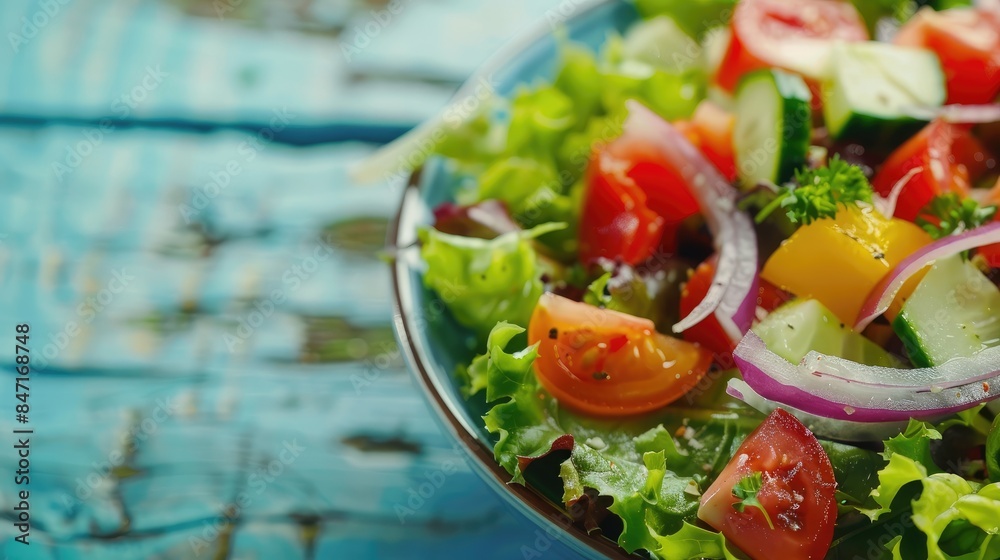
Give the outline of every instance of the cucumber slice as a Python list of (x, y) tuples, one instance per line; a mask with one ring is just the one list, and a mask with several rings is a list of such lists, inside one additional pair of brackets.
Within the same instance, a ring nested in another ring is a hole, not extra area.
[(823, 106), (827, 129), (834, 138), (864, 140), (866, 146), (884, 146), (890, 149), (916, 133), (927, 121), (915, 116), (921, 110), (941, 106), (945, 100), (945, 81), (939, 60), (932, 51), (875, 42), (858, 42), (837, 44), (833, 50), (831, 76), (823, 85)]
[(911, 360), (917, 367), (932, 367), (958, 357), (970, 357), (987, 348), (1000, 345), (1000, 290), (972, 263), (958, 255), (937, 261), (914, 291), (893, 323), (893, 328), (905, 344)]
[(818, 352), (873, 366), (900, 367), (900, 361), (876, 344), (842, 323), (836, 315), (816, 299), (797, 299), (778, 308), (752, 329), (765, 343), (769, 350), (793, 363), (799, 363), (813, 349)]
[(805, 165), (811, 136), (811, 93), (801, 77), (778, 70), (771, 69), (750, 73), (742, 79), (737, 90), (736, 105), (736, 119), (733, 140), (738, 173), (745, 188), (752, 188), (762, 181), (780, 184), (792, 178), (795, 170)]
[(624, 37), (622, 45), (622, 54), (625, 60), (632, 60), (677, 72), (687, 71), (700, 63), (701, 49), (697, 42), (678, 27), (674, 20), (667, 16), (658, 16), (651, 19), (639, 22), (628, 30)]

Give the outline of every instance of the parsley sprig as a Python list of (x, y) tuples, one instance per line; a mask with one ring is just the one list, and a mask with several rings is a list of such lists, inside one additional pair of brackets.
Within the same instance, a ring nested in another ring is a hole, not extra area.
[(757, 214), (755, 219), (758, 224), (779, 208), (784, 208), (789, 219), (794, 223), (808, 224), (820, 219), (836, 217), (839, 205), (846, 207), (850, 204), (857, 202), (872, 203), (872, 187), (862, 169), (843, 160), (835, 154), (826, 167), (796, 171), (795, 180), (798, 186), (780, 188), (777, 197)]
[(733, 504), (734, 509), (740, 513), (744, 512), (747, 507), (756, 507), (762, 512), (770, 528), (773, 530), (774, 526), (767, 511), (757, 497), (757, 495), (761, 489), (763, 481), (761, 472), (754, 472), (741, 479), (733, 488), (732, 493), (734, 497), (741, 500)]
[(935, 240), (980, 227), (993, 219), (997, 212), (997, 206), (988, 206), (982, 207), (974, 200), (960, 198), (956, 193), (946, 193), (935, 197), (921, 212), (916, 221), (917, 225), (923, 228)]

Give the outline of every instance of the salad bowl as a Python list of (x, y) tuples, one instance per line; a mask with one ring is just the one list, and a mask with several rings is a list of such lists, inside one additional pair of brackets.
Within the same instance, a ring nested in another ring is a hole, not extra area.
[[(405, 357), (443, 427), (467, 453), (472, 467), (509, 505), (547, 534), (549, 546), (589, 558), (629, 558), (631, 551), (669, 560), (755, 558), (944, 558), (941, 547), (1000, 559), (1000, 540), (988, 517), (1000, 518), (1000, 299), (1000, 179), (1000, 81), (978, 80), (963, 72), (970, 54), (954, 25), (985, 32), (994, 43), (975, 52), (989, 79), (1000, 65), (1000, 6), (868, 13), (862, 0), (701, 0), (690, 5), (663, 0), (563, 2), (468, 80), (447, 109), (368, 161), (367, 173), (413, 168), (389, 236), (396, 307), (395, 330)], [(894, 534), (895, 521), (920, 509), (945, 520)], [(946, 521), (965, 500), (982, 502), (990, 515), (966, 514), (954, 527)], [(944, 479), (958, 491), (937, 502), (933, 490)]]

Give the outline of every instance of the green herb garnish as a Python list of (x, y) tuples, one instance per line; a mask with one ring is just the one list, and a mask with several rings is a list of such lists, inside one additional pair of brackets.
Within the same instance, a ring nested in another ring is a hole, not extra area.
[(773, 530), (774, 526), (768, 513), (759, 500), (757, 496), (762, 486), (762, 472), (754, 472), (740, 480), (734, 487), (732, 491), (733, 496), (740, 500), (732, 505), (738, 512), (743, 513), (747, 507), (756, 507), (761, 511), (767, 521), (769, 527)]
[(795, 178), (798, 187), (784, 187), (780, 189), (776, 198), (756, 215), (755, 221), (759, 224), (780, 207), (785, 208), (788, 218), (794, 223), (810, 224), (814, 221), (825, 218), (834, 218), (840, 205), (846, 207), (852, 203), (859, 202), (872, 203), (872, 186), (860, 167), (850, 164), (835, 154), (826, 167), (796, 171)]
[(915, 223), (920, 226), (936, 240), (958, 233), (974, 229), (987, 223), (995, 217), (997, 210), (997, 206), (988, 206), (982, 207), (974, 200), (961, 198), (955, 193), (946, 193), (935, 197), (921, 212)]

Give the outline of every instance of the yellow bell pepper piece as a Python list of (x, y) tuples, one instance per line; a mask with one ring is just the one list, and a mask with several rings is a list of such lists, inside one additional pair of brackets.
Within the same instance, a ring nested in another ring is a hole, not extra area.
[[(779, 287), (800, 297), (818, 299), (847, 325), (853, 325), (866, 298), (879, 281), (909, 255), (932, 241), (929, 235), (913, 223), (899, 219), (888, 219), (872, 208), (863, 209), (853, 205), (839, 211), (835, 219), (821, 219), (798, 229), (767, 261), (762, 272), (762, 278)], [(887, 315), (894, 315), (919, 282), (919, 274), (904, 286)]]

